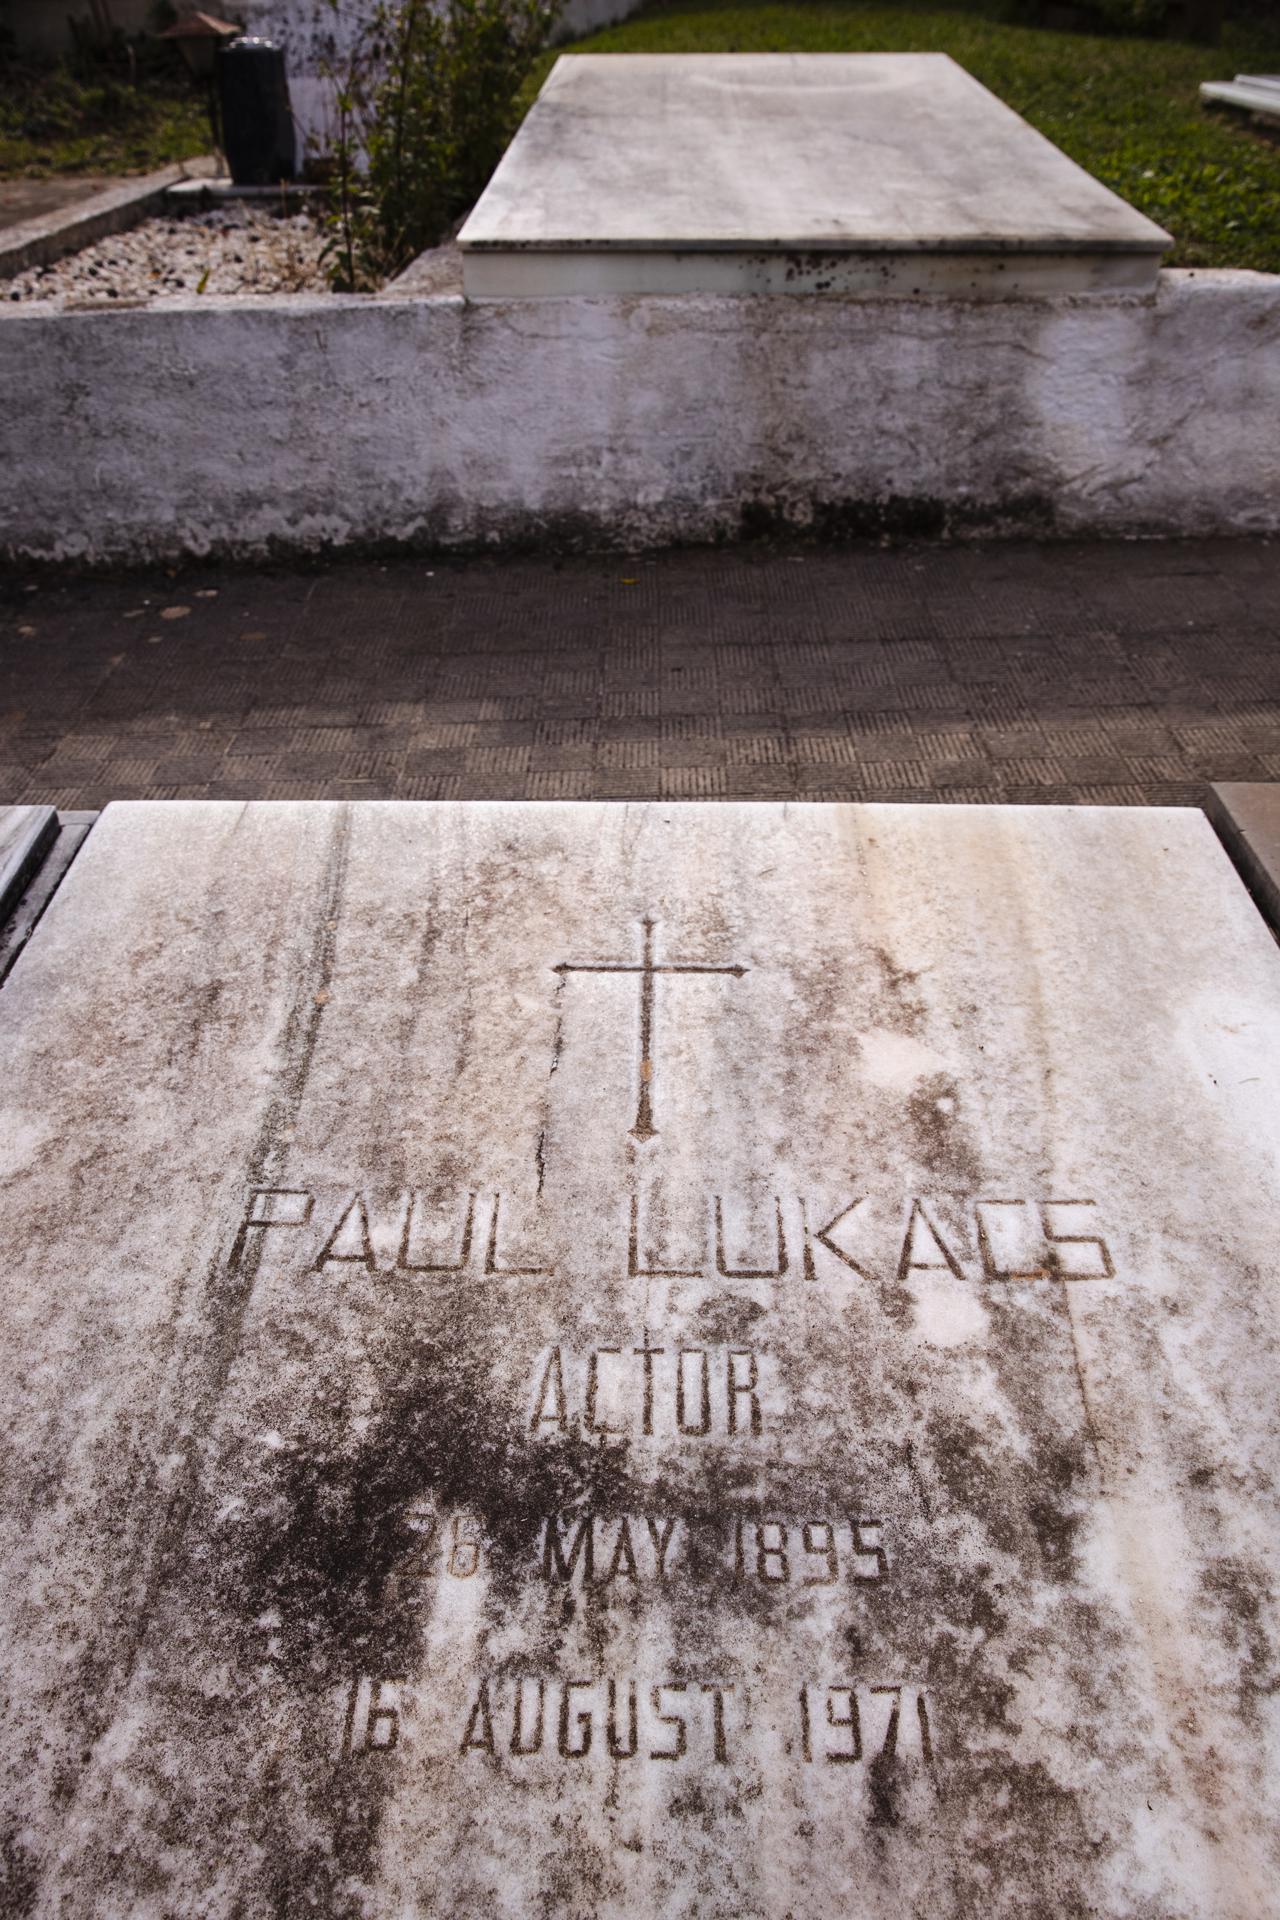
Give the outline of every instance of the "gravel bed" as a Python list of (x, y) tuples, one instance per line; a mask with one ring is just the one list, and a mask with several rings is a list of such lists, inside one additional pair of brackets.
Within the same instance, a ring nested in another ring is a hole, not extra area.
[(0, 296), (13, 301), (43, 301), (65, 309), (116, 301), (135, 305), (160, 296), (186, 293), (220, 295), (322, 291), (328, 286), (321, 261), (322, 231), (309, 213), (281, 217), (263, 208), (234, 204), (179, 218), (156, 217), (48, 265), (32, 268), (0, 287)]

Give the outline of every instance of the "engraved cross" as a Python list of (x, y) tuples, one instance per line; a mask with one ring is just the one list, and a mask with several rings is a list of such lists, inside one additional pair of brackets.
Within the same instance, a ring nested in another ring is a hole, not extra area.
[(634, 1137), (645, 1141), (655, 1135), (652, 1104), (654, 1019), (654, 981), (658, 974), (718, 974), (741, 978), (750, 970), (742, 965), (719, 966), (708, 964), (660, 962), (654, 960), (654, 921), (646, 918), (643, 922), (642, 960), (629, 963), (559, 963), (553, 970), (562, 977), (572, 972), (637, 974), (640, 978), (640, 1063), (638, 1100), (635, 1123), (631, 1131)]

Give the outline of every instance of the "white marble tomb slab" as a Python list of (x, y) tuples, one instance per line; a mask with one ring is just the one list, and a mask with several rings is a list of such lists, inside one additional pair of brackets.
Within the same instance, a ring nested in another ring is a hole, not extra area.
[(1233, 82), (1205, 82), (1199, 87), (1202, 101), (1233, 106), (1258, 115), (1271, 122), (1280, 122), (1280, 76), (1260, 76), (1237, 74)]
[(683, 292), (808, 292), (985, 297), (1152, 288), (1168, 235), (1070, 160), (945, 54), (562, 55), (459, 237), (467, 295), (474, 297)]
[(1248, 1920), (1277, 1911), (1277, 1428), (1280, 954), (1198, 812), (957, 807), (133, 804), (108, 808), (0, 995), (0, 1169), (6, 1252), (0, 1501), (1, 1907), (40, 1916), (692, 1916), (705, 1920), (1072, 1915)]

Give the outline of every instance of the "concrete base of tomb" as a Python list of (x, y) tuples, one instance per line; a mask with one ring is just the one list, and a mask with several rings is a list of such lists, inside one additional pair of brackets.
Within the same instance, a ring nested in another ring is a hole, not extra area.
[(602, 251), (541, 248), (511, 253), (474, 247), (462, 253), (464, 286), (468, 299), (511, 299), (683, 294), (880, 296), (885, 299), (1008, 300), (1067, 294), (1155, 292), (1158, 255), (1095, 252), (823, 251), (612, 250)]

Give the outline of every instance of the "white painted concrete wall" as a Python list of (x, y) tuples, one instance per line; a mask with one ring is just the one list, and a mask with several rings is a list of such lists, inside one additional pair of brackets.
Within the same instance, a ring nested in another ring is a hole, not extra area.
[(553, 45), (584, 36), (626, 19), (639, 10), (644, 0), (563, 0), (560, 12), (550, 38)]
[(234, 17), (242, 21), (248, 33), (272, 40), (285, 50), (291, 102), (299, 140), (299, 153), (329, 151), (336, 135), (335, 87), (324, 75), (330, 70), (341, 73), (376, 11), (377, 0), (340, 0), (336, 7), (323, 0), (238, 0)]
[(1155, 298), (989, 303), (702, 296), (466, 304), (459, 298), (172, 299), (147, 310), (57, 314), (31, 307), (0, 308), (0, 551), (9, 556), (125, 563), (212, 552), (246, 556), (375, 543), (493, 544), (549, 539), (631, 545), (719, 538), (758, 525), (1166, 534), (1280, 529), (1280, 278), (1259, 275), (1167, 273)]
[[(0, 24), (12, 33), (20, 53), (52, 56), (67, 52), (72, 44), (71, 19), (81, 22), (88, 31), (91, 21), (91, 10), (85, 0), (0, 0)], [(107, 0), (110, 21), (114, 27), (131, 36), (142, 33), (150, 24), (154, 0)]]

